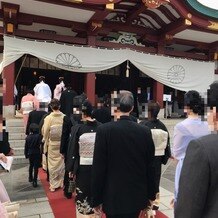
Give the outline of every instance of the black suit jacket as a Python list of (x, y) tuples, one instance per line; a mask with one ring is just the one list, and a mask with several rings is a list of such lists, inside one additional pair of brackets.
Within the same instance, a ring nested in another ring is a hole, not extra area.
[(97, 109), (93, 111), (92, 117), (96, 119), (98, 121), (102, 123), (106, 123), (111, 121), (111, 113), (109, 108), (107, 107), (104, 107)]
[(29, 135), (29, 127), (31, 123), (35, 123), (39, 125), (41, 120), (46, 113), (47, 115), (47, 112), (43, 111), (38, 111), (34, 110), (30, 112), (29, 115), (27, 124), (26, 129), (26, 135)]
[(110, 122), (98, 127), (96, 137), (93, 165), (92, 182), (91, 186), (92, 190), (92, 198), (93, 208), (103, 203), (103, 209), (106, 214), (112, 215), (136, 212), (146, 207), (148, 203), (148, 199), (155, 199), (154, 172), (152, 165), (152, 163), (154, 156), (154, 146), (150, 130), (146, 127), (133, 122), (128, 116), (122, 116), (120, 120), (116, 122)]
[(211, 134), (192, 141), (189, 144), (186, 152), (186, 156), (183, 165), (180, 178), (179, 187), (178, 198), (175, 210), (175, 218), (218, 218), (218, 134)]
[(73, 90), (66, 89), (68, 90), (63, 91), (60, 98), (60, 105), (61, 103), (60, 111), (62, 112), (69, 117), (70, 117), (70, 116), (73, 112), (74, 103), (73, 101), (74, 97), (78, 94)]
[(72, 126), (76, 125), (77, 124), (82, 123), (80, 115), (75, 115), (71, 114), (70, 117), (66, 116), (64, 116), (62, 130), (61, 140), (60, 149), (60, 153), (64, 155), (65, 156), (67, 155), (69, 140)]

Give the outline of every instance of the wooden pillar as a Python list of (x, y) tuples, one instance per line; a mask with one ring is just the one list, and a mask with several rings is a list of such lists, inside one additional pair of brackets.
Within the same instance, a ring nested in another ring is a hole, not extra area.
[(153, 99), (156, 101), (158, 101), (161, 107), (162, 109), (163, 107), (163, 98), (164, 90), (164, 86), (163, 84), (158, 82), (159, 81), (154, 81), (153, 88)]
[[(88, 73), (87, 73), (85, 77), (85, 92), (87, 96), (89, 101), (91, 102), (94, 107), (95, 104), (95, 84), (96, 86), (95, 82), (96, 78), (95, 73), (90, 73), (92, 72)], [(88, 36), (88, 43), (86, 43), (90, 46), (95, 46), (96, 37), (94, 36)]]
[[(153, 96), (154, 100), (158, 101), (160, 105), (161, 108), (165, 107), (164, 106), (163, 102), (164, 86), (163, 84), (158, 82), (159, 81), (154, 81), (153, 90)], [(158, 43), (158, 52), (157, 50), (158, 55), (164, 55), (165, 51), (165, 42), (164, 40), (160, 40)]]
[(88, 98), (88, 100), (93, 104), (91, 105), (95, 105), (95, 73), (88, 73), (86, 74), (85, 83), (85, 92)]
[(3, 105), (5, 106), (14, 105), (14, 85), (15, 67), (15, 63), (11, 63), (11, 64), (5, 67), (3, 71), (3, 87), (4, 91), (3, 96)]

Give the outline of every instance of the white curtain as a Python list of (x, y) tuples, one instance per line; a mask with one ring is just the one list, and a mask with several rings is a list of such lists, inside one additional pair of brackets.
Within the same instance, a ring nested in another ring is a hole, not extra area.
[(138, 52), (128, 49), (111, 49), (86, 47), (75, 45), (68, 45), (60, 43), (40, 41), (4, 36), (4, 53), (1, 71), (6, 66), (20, 58), (25, 54), (30, 54), (37, 57), (43, 61), (59, 68), (71, 71), (89, 73), (109, 69), (118, 65), (127, 60), (131, 61), (134, 65), (144, 73), (163, 84), (179, 90), (186, 91), (193, 89), (201, 92), (205, 92), (210, 84), (214, 81), (214, 76), (215, 64), (212, 62), (203, 62), (183, 59), (152, 55)]

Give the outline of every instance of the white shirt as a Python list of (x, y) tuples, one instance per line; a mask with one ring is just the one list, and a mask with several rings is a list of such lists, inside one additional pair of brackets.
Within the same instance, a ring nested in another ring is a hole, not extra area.
[(50, 88), (47, 84), (42, 81), (40, 83), (36, 84), (36, 87), (35, 85), (34, 90), (35, 96), (39, 102), (50, 102), (51, 100), (51, 96), (52, 94)]

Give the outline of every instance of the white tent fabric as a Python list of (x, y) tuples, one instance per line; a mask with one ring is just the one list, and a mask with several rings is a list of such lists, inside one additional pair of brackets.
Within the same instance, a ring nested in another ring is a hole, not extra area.
[(25, 54), (29, 54), (37, 57), (43, 61), (59, 68), (71, 71), (87, 73), (95, 72), (109, 69), (118, 65), (127, 60), (128, 60), (144, 73), (150, 77), (166, 85), (178, 90), (187, 91), (193, 89), (201, 92), (205, 92), (210, 84), (214, 81), (214, 77), (215, 63), (211, 62), (203, 62), (184, 59), (174, 58), (147, 54), (127, 49), (111, 49), (87, 47), (73, 45), (69, 45), (53, 42), (39, 41), (27, 39), (4, 36), (4, 52), (1, 72), (5, 66), (6, 66), (14, 62)]

